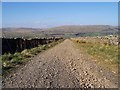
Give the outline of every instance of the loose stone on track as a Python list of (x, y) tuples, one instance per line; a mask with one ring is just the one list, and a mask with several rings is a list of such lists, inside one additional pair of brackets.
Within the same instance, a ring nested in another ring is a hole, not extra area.
[[(100, 87), (107, 88), (117, 88), (117, 76), (116, 74), (106, 70), (91, 60), (86, 56), (80, 53), (78, 49), (74, 47), (74, 43), (68, 39), (63, 42), (50, 49), (46, 50), (46, 51), (39, 54), (21, 68), (21, 67), (13, 72), (5, 78), (3, 78), (3, 88), (45, 88), (54, 88), (52, 87), (59, 88), (102, 88)], [(108, 74), (109, 72), (109, 76), (108, 78)]]

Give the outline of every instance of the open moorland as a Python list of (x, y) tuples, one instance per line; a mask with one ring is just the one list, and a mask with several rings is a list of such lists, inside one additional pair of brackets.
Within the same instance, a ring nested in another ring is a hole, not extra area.
[(84, 25), (86, 26), (74, 25), (65, 25), (67, 26), (62, 26), (50, 28), (41, 29), (37, 28), (3, 28), (2, 31), (3, 29), (2, 34), (2, 36), (6, 38), (11, 38), (16, 37), (14, 38), (18, 37), (23, 38), (21, 37), (26, 38), (44, 37), (60, 37), (69, 38), (73, 37), (88, 36), (96, 36), (100, 35), (98, 36), (108, 35), (113, 34), (111, 35), (116, 35), (118, 31), (118, 27), (117, 26), (101, 25), (86, 25), (88, 26)]

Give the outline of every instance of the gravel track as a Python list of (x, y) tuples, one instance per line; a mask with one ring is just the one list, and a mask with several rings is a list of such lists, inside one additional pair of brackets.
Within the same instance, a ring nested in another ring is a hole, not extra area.
[(5, 78), (3, 80), (3, 88), (117, 88), (118, 81), (117, 74), (114, 73), (101, 67), (101, 66), (96, 64), (93, 60), (90, 60), (90, 58), (82, 54), (78, 49), (74, 47), (74, 43), (68, 39), (65, 40), (65, 41), (59, 44), (54, 47), (49, 49), (46, 51), (41, 53), (36, 56), (22, 67), (21, 67), (14, 71), (9, 75)]

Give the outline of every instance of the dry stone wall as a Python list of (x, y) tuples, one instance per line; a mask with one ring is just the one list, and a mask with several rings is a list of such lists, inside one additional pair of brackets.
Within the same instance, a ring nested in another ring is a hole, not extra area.
[(38, 46), (39, 45), (47, 44), (53, 42), (53, 41), (57, 41), (63, 38), (49, 38), (35, 39), (29, 39), (15, 38), (2, 38), (2, 54), (7, 53), (15, 53), (17, 50), (19, 52), (25, 49), (30, 49)]

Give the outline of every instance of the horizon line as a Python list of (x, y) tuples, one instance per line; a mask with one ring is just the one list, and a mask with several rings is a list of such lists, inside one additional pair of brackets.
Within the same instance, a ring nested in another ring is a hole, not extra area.
[(101, 24), (97, 25), (93, 24), (95, 25), (61, 25), (49, 27), (39, 28), (41, 27), (27, 27), (23, 26), (17, 27), (0, 27), (1, 28), (26, 28), (27, 30), (27, 28), (40, 29), (52, 28), (65, 26), (112, 26), (119, 27), (120, 25), (106, 25), (108, 24), (103, 25)]

